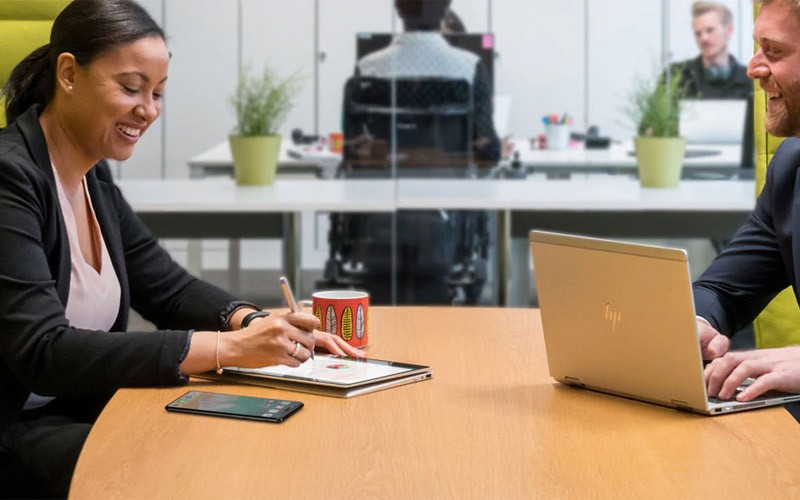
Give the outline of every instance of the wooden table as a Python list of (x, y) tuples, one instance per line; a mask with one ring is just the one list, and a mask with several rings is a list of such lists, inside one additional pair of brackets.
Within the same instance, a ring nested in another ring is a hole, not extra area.
[(533, 309), (376, 307), (371, 310), (369, 353), (372, 357), (431, 364), (435, 369), (432, 380), (346, 400), (246, 386), (192, 383), (194, 389), (303, 400), (307, 406), (282, 425), (168, 413), (162, 407), (186, 391), (185, 387), (120, 390), (114, 397), (91, 432), (77, 465), (70, 498), (410, 498), (787, 498), (800, 496), (800, 425), (781, 407), (715, 417), (703, 417), (657, 406), (558, 385), (548, 375), (538, 310)]

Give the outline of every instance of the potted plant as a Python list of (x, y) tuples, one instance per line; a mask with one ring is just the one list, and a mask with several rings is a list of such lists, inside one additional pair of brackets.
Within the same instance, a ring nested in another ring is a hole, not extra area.
[(634, 147), (636, 155), (640, 182), (643, 187), (655, 187), (660, 188), (677, 187), (681, 174), (686, 146), (686, 139), (679, 136), (680, 100), (684, 93), (679, 75), (670, 76), (666, 74), (655, 80), (655, 85), (645, 80), (637, 80), (627, 112), (637, 128), (638, 134), (634, 139)]
[(237, 185), (271, 185), (274, 180), (280, 148), (281, 137), (278, 131), (291, 107), (292, 101), (299, 90), (299, 78), (295, 75), (282, 79), (269, 66), (265, 66), (261, 75), (254, 75), (247, 66), (241, 71), (236, 88), (230, 99), (236, 118), (236, 126), (229, 138), (236, 180)]

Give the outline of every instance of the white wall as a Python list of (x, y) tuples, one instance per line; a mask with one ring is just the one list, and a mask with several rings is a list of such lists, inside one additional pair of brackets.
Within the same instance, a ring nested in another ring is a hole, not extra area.
[(662, 56), (661, 3), (656, 1), (636, 2), (629, 0), (588, 1), (587, 18), (588, 46), (587, 71), (587, 120), (584, 125), (598, 125), (601, 135), (619, 139), (626, 139), (634, 135), (634, 128), (624, 111), (637, 78), (650, 78), (657, 74)]
[(560, 0), (555, 2), (495, 0), (492, 5), (492, 21), (498, 55), (495, 74), (495, 93), (512, 97), (509, 130), (515, 137), (533, 137), (544, 131), (541, 119), (544, 115), (569, 113), (581, 127), (585, 120), (585, 87), (584, 0)]
[(307, 133), (312, 132), (315, 113), (315, 74), (316, 42), (314, 34), (315, 12), (315, 0), (241, 0), (241, 52), (242, 64), (250, 66), (253, 71), (259, 71), (267, 64), (283, 76), (298, 75), (302, 85), (294, 107), (290, 112), (280, 132), (287, 136), (293, 128), (301, 128)]

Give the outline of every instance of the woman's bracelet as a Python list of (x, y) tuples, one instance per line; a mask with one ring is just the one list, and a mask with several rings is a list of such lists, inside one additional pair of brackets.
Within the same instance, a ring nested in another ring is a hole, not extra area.
[(216, 351), (215, 355), (216, 361), (216, 374), (223, 375), (223, 370), (220, 364), (220, 339), (221, 335), (220, 331), (217, 331), (216, 342)]

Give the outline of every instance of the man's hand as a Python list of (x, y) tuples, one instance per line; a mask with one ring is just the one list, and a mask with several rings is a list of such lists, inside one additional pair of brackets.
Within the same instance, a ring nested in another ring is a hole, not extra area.
[(710, 360), (718, 358), (724, 355), (728, 351), (730, 343), (729, 339), (714, 328), (705, 320), (697, 319), (697, 325), (698, 333), (703, 360)]
[(736, 389), (749, 377), (756, 378), (754, 382), (737, 396), (737, 401), (749, 401), (769, 390), (777, 390), (787, 392), (800, 393), (800, 345), (781, 348), (767, 349), (728, 353), (707, 365), (704, 373), (709, 396), (725, 399), (730, 399)]

